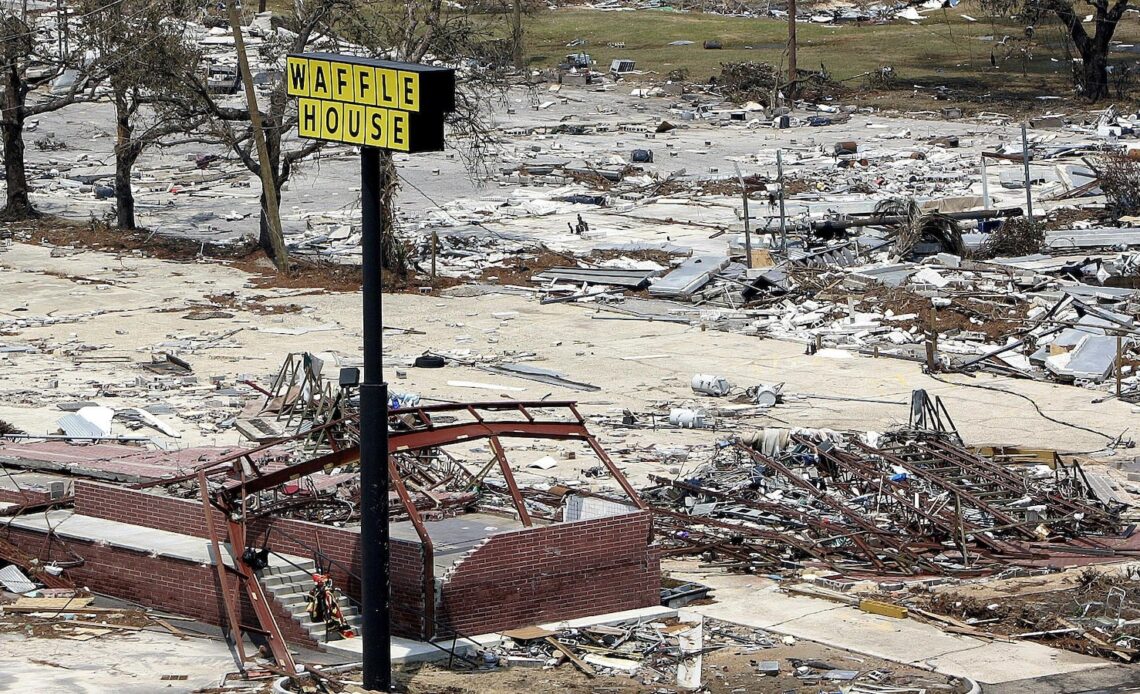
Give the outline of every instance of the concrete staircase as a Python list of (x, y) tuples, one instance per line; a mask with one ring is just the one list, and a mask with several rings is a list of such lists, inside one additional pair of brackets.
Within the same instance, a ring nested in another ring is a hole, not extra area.
[[(311, 621), (307, 612), (307, 595), (314, 585), (312, 575), (316, 570), (315, 562), (309, 560), (295, 562), (297, 566), (287, 565), (272, 565), (260, 572), (260, 581), (266, 592), (292, 615), (294, 620), (318, 642), (324, 642), (326, 638), (326, 624)], [(357, 607), (353, 605), (347, 596), (341, 595), (338, 600), (341, 612), (355, 633), (359, 636), (362, 618)], [(328, 633), (328, 641), (343, 639), (337, 630), (331, 630)]]

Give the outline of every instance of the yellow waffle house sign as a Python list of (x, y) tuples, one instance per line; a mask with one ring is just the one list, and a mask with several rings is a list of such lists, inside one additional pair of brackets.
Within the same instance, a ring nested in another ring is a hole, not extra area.
[(298, 99), (298, 134), (302, 137), (411, 153), (442, 150), (444, 146), (444, 121), (446, 113), (454, 110), (455, 72), (450, 69), (324, 53), (288, 55), (286, 69), (287, 94)]

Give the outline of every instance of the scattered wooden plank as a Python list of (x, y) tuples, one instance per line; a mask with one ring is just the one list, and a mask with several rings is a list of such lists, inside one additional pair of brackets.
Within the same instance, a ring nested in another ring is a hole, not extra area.
[(115, 608), (83, 607), (52, 608), (20, 606), (14, 604), (8, 605), (0, 606), (0, 611), (11, 613), (18, 613), (22, 614), (31, 613), (64, 613), (87, 614), (104, 614), (121, 613), (126, 610)]
[(905, 619), (907, 616), (907, 608), (885, 602), (867, 599), (862, 599), (858, 606), (861, 611), (897, 619)]
[(153, 620), (172, 634), (183, 640), (189, 638), (186, 633), (174, 626), (164, 619), (156, 618)]
[(942, 629), (944, 632), (968, 636), (989, 641), (1014, 642), (1013, 638), (1007, 635), (1002, 635), (989, 632), (980, 631), (975, 628), (962, 628), (950, 625), (948, 625)]
[(963, 630), (972, 631), (978, 631), (975, 627), (965, 622), (949, 616), (931, 612), (912, 606), (911, 610), (918, 614), (933, 620), (953, 626)]
[(781, 587), (783, 590), (793, 594), (816, 598), (830, 600), (857, 607), (860, 601), (858, 598), (816, 586), (806, 585), (789, 585)]
[(503, 636), (520, 641), (526, 641), (539, 639), (543, 639), (553, 636), (556, 632), (535, 626), (529, 626), (501, 632)]
[(552, 637), (548, 636), (544, 640), (566, 656), (573, 664), (589, 678), (596, 678), (596, 672), (593, 667), (576, 656), (570, 648), (558, 641)]

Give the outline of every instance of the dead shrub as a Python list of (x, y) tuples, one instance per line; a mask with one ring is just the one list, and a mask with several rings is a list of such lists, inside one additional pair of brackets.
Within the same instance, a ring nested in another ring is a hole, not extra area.
[(977, 259), (990, 259), (998, 257), (1015, 257), (1034, 254), (1042, 250), (1045, 240), (1045, 232), (1044, 225), (1037, 223), (1031, 223), (1026, 217), (1019, 217), (1004, 221), (1000, 227), (991, 233), (976, 254)]
[(1100, 182), (1100, 186), (1107, 198), (1113, 215), (1117, 217), (1137, 214), (1140, 210), (1140, 163), (1121, 153), (1106, 153), (1097, 158), (1097, 164)]
[(752, 61), (721, 63), (721, 74), (716, 80), (726, 98), (735, 102), (756, 101), (769, 107), (774, 91), (780, 82), (780, 77), (775, 66), (767, 63)]

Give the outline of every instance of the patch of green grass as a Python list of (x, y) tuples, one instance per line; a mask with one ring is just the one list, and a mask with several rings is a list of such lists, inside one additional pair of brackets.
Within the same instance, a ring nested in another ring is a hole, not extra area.
[[(826, 68), (834, 79), (847, 80), (852, 87), (863, 86), (863, 74), (889, 65), (895, 69), (897, 88), (944, 86), (976, 92), (989, 92), (994, 99), (1069, 94), (1071, 66), (1056, 22), (1038, 24), (1028, 61), (1017, 47), (1025, 26), (1008, 19), (991, 23), (978, 7), (964, 3), (955, 9), (924, 12), (927, 18), (918, 24), (900, 20), (885, 24), (847, 24), (831, 27), (816, 23), (797, 23), (798, 66), (802, 69)], [(533, 14), (525, 23), (526, 52), (531, 67), (550, 67), (558, 64), (567, 53), (588, 52), (603, 72), (616, 57), (636, 60), (637, 68), (663, 77), (672, 69), (687, 68), (691, 80), (703, 81), (720, 72), (720, 63), (752, 60), (786, 65), (787, 21), (768, 18), (744, 18), (663, 10), (643, 10), (616, 12), (581, 9), (556, 9)], [(1140, 25), (1127, 19), (1119, 25), (1116, 39), (1128, 41), (1140, 36)], [(711, 38), (722, 42), (722, 50), (704, 50), (701, 43)], [(588, 41), (582, 48), (565, 46), (576, 37)], [(668, 46), (676, 40), (694, 41), (690, 46)], [(1005, 35), (1013, 37), (1005, 46), (997, 44)], [(991, 66), (991, 50), (995, 53), (998, 68)], [(612, 48), (607, 44), (624, 42), (625, 48)], [(972, 22), (962, 17), (964, 13), (978, 19)]]

